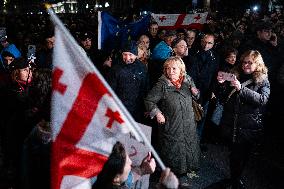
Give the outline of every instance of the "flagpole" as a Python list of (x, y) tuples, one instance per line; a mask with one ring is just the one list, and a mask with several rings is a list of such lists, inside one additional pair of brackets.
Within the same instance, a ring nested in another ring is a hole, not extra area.
[(163, 171), (166, 167), (153, 147), (147, 138), (138, 125), (127, 110), (109, 85), (97, 69), (92, 63), (86, 55), (82, 53), (82, 49), (79, 46), (76, 41), (52, 9), (51, 5), (47, 4), (45, 4), (48, 13), (49, 13), (50, 17), (56, 27), (64, 33), (67, 39), (67, 42), (72, 44), (72, 47), (79, 53), (84, 61), (85, 61), (92, 71), (96, 72), (95, 73), (102, 82), (107, 89), (108, 89), (114, 100), (119, 106), (126, 117), (129, 121), (132, 126), (132, 127), (129, 128), (132, 133), (138, 141), (144, 141), (144, 142), (150, 149), (157, 162), (160, 166)]
[(102, 22), (101, 15), (101, 11), (98, 11), (98, 49), (101, 49), (102, 44), (101, 43), (101, 34)]

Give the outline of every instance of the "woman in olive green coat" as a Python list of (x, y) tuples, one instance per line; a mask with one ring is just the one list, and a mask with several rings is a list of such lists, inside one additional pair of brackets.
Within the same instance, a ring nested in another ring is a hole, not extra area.
[(192, 96), (197, 99), (199, 96), (199, 92), (196, 88), (194, 83), (190, 76), (186, 75), (185, 66), (182, 60), (178, 57), (171, 57), (164, 63), (164, 74), (161, 76), (156, 84), (148, 94), (145, 100), (145, 106), (151, 117), (156, 119), (158, 123), (158, 151), (166, 166), (169, 166), (176, 175), (183, 177), (188, 173), (199, 168), (199, 159), (200, 155), (199, 140), (196, 129), (196, 124), (192, 104)]

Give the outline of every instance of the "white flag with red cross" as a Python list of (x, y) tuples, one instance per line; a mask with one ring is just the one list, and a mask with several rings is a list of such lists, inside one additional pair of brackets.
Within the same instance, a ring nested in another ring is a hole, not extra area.
[(91, 189), (91, 178), (98, 175), (112, 150), (113, 145), (120, 136), (131, 131), (138, 140), (137, 130), (133, 127), (136, 123), (118, 99), (88, 58), (86, 55), (63, 25), (56, 15), (49, 11), (52, 19), (55, 25), (55, 43), (53, 55), (53, 82), (52, 105), (51, 117), (52, 127), (52, 156), (51, 169), (52, 189), (65, 189), (70, 188)]
[(201, 29), (204, 23), (205, 24), (206, 23), (208, 12), (203, 12), (205, 13), (184, 14), (153, 14), (151, 15), (153, 18), (158, 24), (159, 28), (169, 29), (188, 28)]

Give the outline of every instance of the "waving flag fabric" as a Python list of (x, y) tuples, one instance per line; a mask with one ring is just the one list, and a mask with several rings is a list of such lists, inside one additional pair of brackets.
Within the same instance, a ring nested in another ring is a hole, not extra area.
[(143, 34), (147, 31), (151, 17), (150, 15), (147, 15), (139, 20), (138, 20), (134, 22), (128, 23), (124, 21), (121, 21), (115, 18), (108, 13), (106, 12), (98, 12), (98, 48), (108, 50), (121, 48), (129, 39), (136, 40), (139, 36)]
[(208, 12), (203, 12), (205, 13), (186, 14), (152, 14), (153, 19), (158, 23), (159, 27), (159, 28), (172, 29), (185, 28), (189, 28), (202, 29), (203, 24), (206, 23)]
[(112, 91), (99, 73), (87, 57), (84, 51), (79, 46), (54, 13), (49, 10), (51, 18), (55, 25), (55, 44), (53, 56), (53, 65), (54, 63), (53, 78), (52, 111), (52, 135), (53, 139), (52, 150), (52, 165), (51, 169), (52, 185), (52, 189), (62, 189), (66, 188), (70, 189), (91, 189), (91, 178), (95, 176), (99, 173), (107, 159), (117, 138), (130, 131), (139, 139), (136, 129), (132, 127), (136, 125), (136, 123)]

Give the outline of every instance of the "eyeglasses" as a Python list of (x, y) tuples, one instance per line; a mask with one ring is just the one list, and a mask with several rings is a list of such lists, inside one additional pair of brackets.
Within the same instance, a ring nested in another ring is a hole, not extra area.
[(247, 64), (252, 65), (254, 63), (250, 61), (242, 61), (242, 64), (245, 65)]

